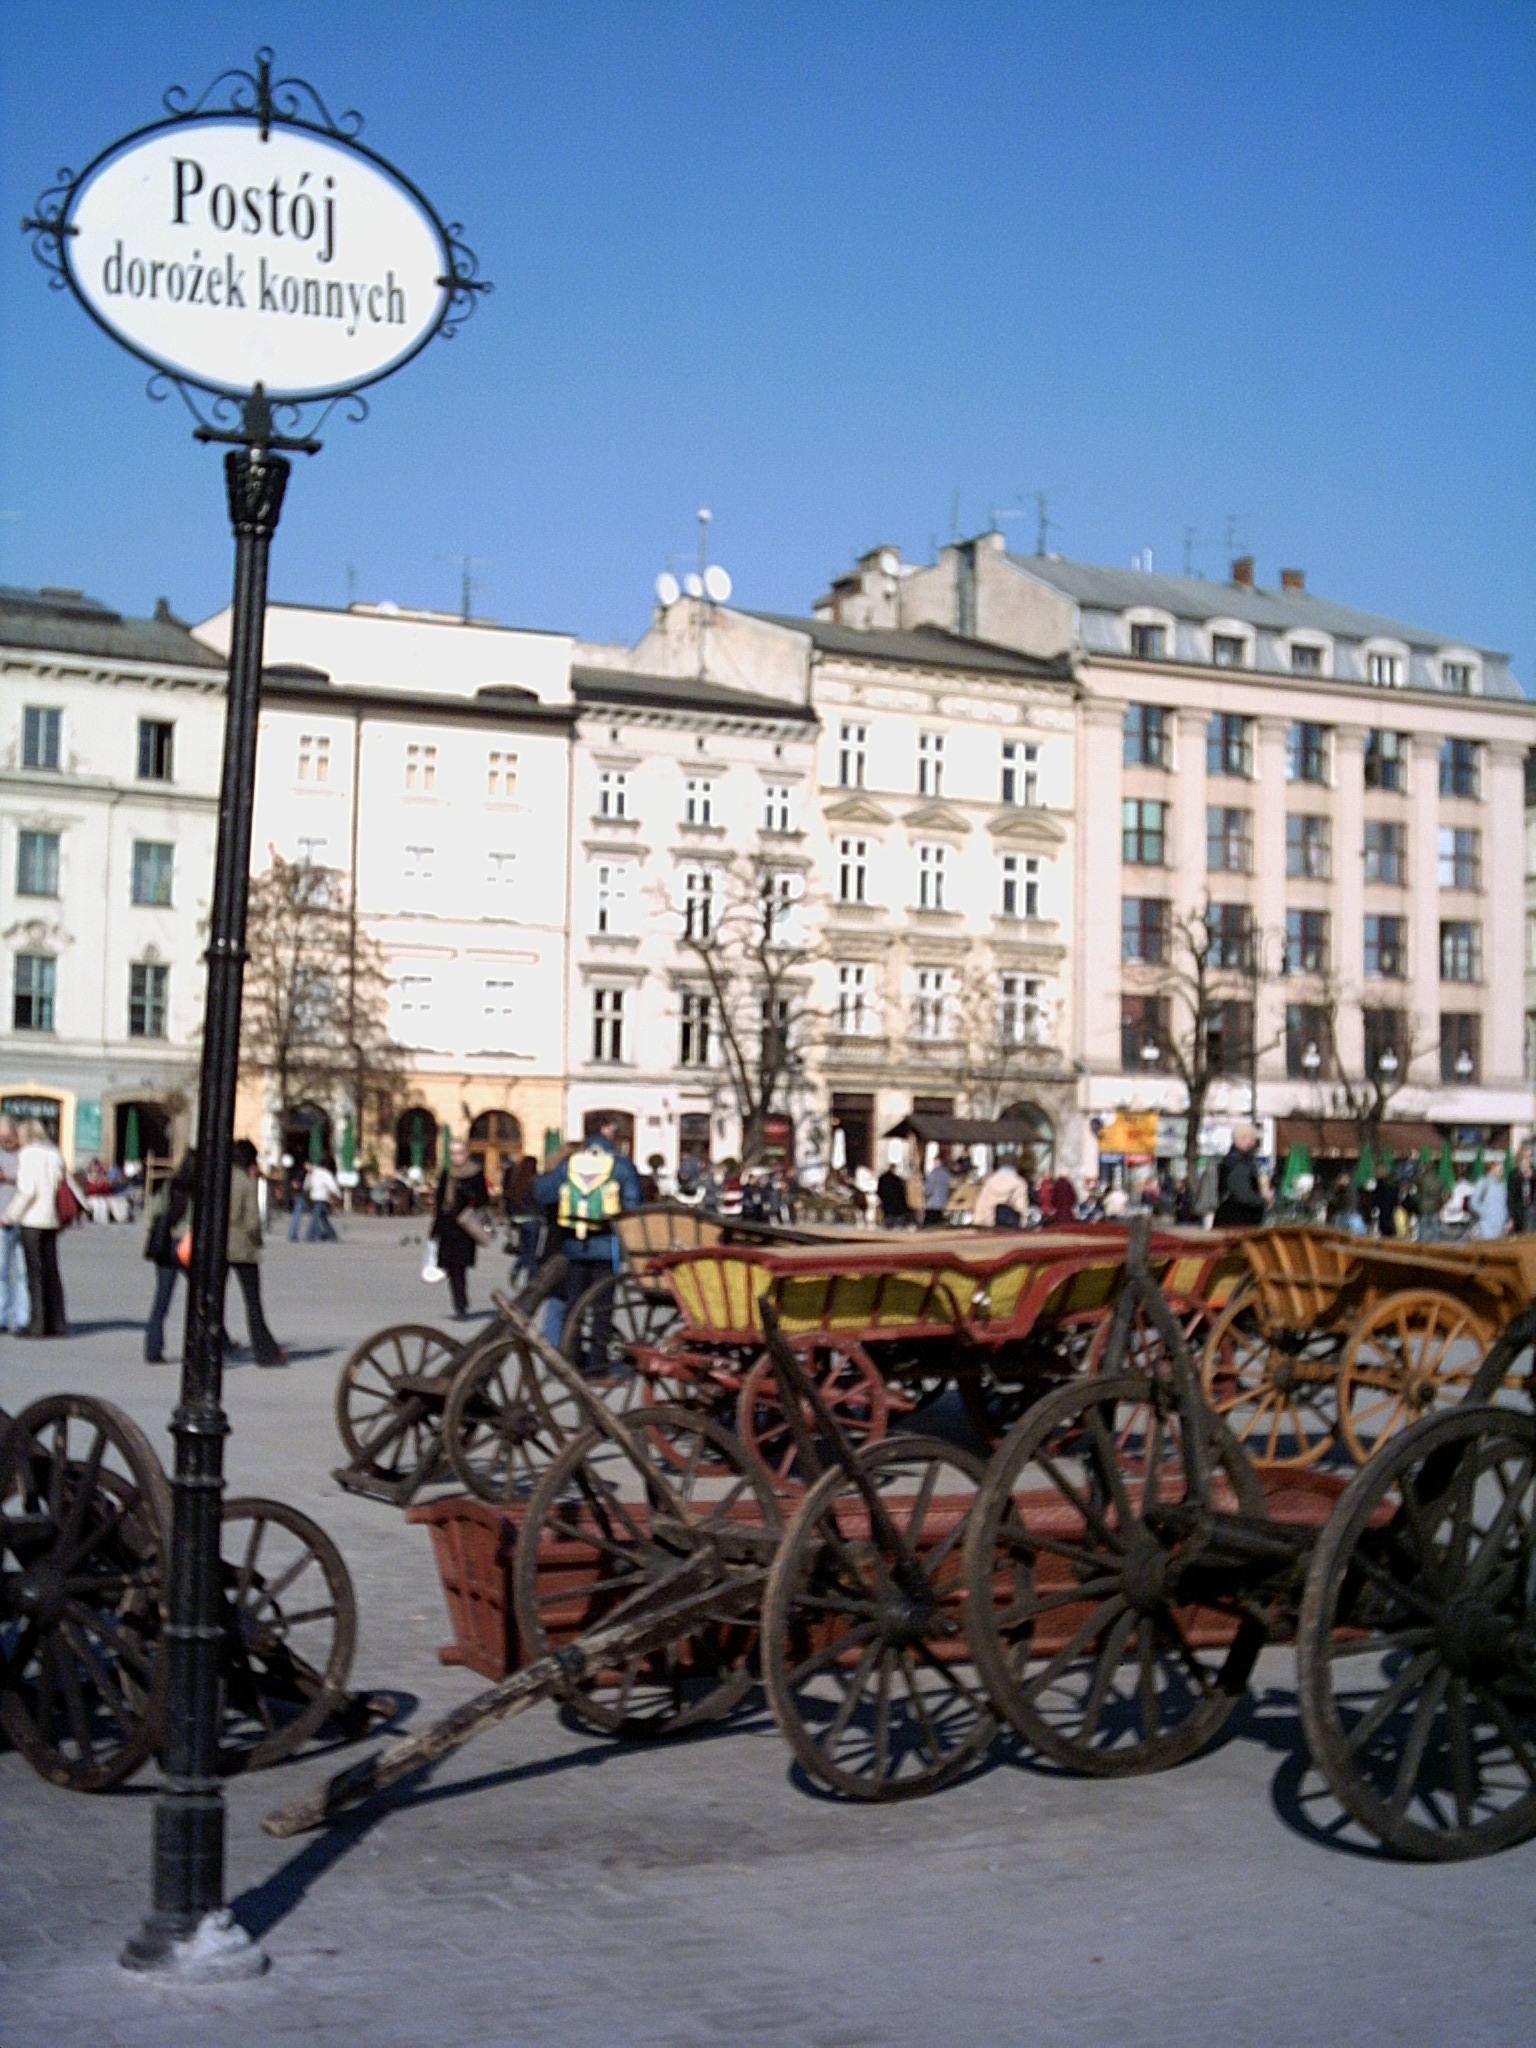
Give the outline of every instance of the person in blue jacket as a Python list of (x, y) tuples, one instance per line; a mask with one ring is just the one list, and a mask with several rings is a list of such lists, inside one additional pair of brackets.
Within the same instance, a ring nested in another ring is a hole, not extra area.
[[(532, 1186), (534, 1204), (553, 1215), (558, 1248), (566, 1262), (564, 1300), (566, 1312), (597, 1280), (617, 1270), (620, 1254), (613, 1221), (618, 1214), (641, 1206), (640, 1179), (631, 1161), (618, 1149), (618, 1121), (605, 1117), (581, 1145), (568, 1148)], [(611, 1323), (611, 1300), (599, 1303), (581, 1366), (599, 1366), (605, 1357)]]

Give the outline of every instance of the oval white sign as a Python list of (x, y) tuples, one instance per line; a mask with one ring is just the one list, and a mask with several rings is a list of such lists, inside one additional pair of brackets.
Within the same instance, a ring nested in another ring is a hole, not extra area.
[(401, 180), (363, 152), (304, 129), (274, 125), (264, 142), (255, 120), (225, 118), (169, 124), (131, 141), (90, 171), (73, 197), (61, 246), (72, 284), (88, 309), (115, 338), (156, 367), (207, 388), (242, 394), (260, 383), (270, 397), (313, 398), (375, 382), (421, 347), (445, 317), (452, 263), (444, 232), (422, 200)]

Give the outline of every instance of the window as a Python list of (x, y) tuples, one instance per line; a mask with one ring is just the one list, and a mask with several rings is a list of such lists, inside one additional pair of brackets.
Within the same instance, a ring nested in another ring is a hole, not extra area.
[(1171, 765), (1171, 719), (1163, 707), (1133, 704), (1126, 707), (1123, 724), (1123, 765), (1135, 765), (1166, 769)]
[(1474, 829), (1454, 827), (1441, 827), (1438, 833), (1438, 860), (1439, 886), (1444, 889), (1476, 890), (1480, 888), (1480, 834)]
[(1323, 650), (1319, 645), (1293, 642), (1290, 649), (1290, 665), (1292, 673), (1299, 675), (1314, 676), (1321, 675)]
[(1212, 872), (1248, 873), (1252, 871), (1252, 812), (1244, 808), (1210, 807), (1207, 811), (1207, 869)]
[(1313, 1080), (1328, 1074), (1332, 1065), (1332, 1050), (1330, 1012), (1322, 1006), (1305, 1004), (1289, 1004), (1286, 1008), (1286, 1071), (1289, 1078)]
[(1286, 872), (1288, 877), (1327, 880), (1331, 874), (1331, 823), (1326, 815), (1288, 814), (1286, 821)]
[(1330, 729), (1319, 724), (1292, 721), (1287, 728), (1285, 765), (1286, 781), (1323, 785), (1329, 781), (1330, 749)]
[(1122, 959), (1149, 965), (1165, 964), (1169, 956), (1170, 903), (1165, 899), (1127, 897), (1122, 899)]
[(780, 1068), (789, 1063), (792, 1057), (791, 1033), (792, 1029), (791, 998), (784, 996), (765, 996), (760, 1005), (760, 1058), (765, 1071), (770, 1064)]
[(16, 890), (17, 895), (40, 897), (57, 897), (59, 890), (59, 870), (60, 836), (55, 833), (22, 830), (18, 834), (18, 848)]
[(487, 752), (487, 798), (505, 801), (514, 799), (517, 793), (519, 754), (494, 748)]
[(1367, 735), (1364, 753), (1364, 780), (1366, 788), (1403, 793), (1407, 788), (1408, 735), (1373, 729)]
[(1364, 920), (1364, 971), (1367, 976), (1400, 979), (1406, 976), (1406, 920), (1398, 916), (1367, 915)]
[[(301, 835), (297, 840), (301, 864), (306, 867), (321, 866), (328, 841), (325, 836)], [(312, 900), (321, 905), (327, 900), (328, 886), (323, 878), (317, 877), (310, 886)]]
[(945, 910), (945, 877), (947, 849), (941, 845), (923, 844), (919, 846), (918, 909), (940, 911)]
[(680, 1011), (679, 1064), (686, 1067), (705, 1067), (710, 1062), (711, 997), (704, 993), (686, 991), (681, 996)]
[(1039, 887), (1040, 859), (1032, 856), (1004, 855), (1002, 863), (1002, 916), (1011, 918), (1039, 919)]
[(1215, 714), (1208, 721), (1206, 754), (1207, 774), (1251, 778), (1253, 770), (1253, 720), (1232, 714)]
[(949, 1009), (950, 981), (949, 970), (941, 968), (918, 969), (913, 1031), (917, 1039), (928, 1042), (944, 1041), (949, 1037)]
[(1041, 992), (1043, 983), (1036, 978), (1006, 972), (1001, 978), (999, 1017), (999, 1035), (1002, 1046), (1038, 1047), (1043, 1041)]
[(1207, 961), (1211, 968), (1248, 971), (1251, 965), (1253, 954), (1253, 921), (1251, 908), (1244, 904), (1209, 904), (1206, 913), (1206, 927), (1208, 939)]
[(592, 1057), (595, 1062), (610, 1063), (621, 1062), (624, 1056), (624, 1014), (625, 992), (622, 988), (598, 988), (593, 991), (592, 1017), (593, 1021)]
[(172, 901), (174, 846), (168, 843), (134, 841), (132, 856), (131, 900), (134, 904), (157, 907), (169, 907)]
[(777, 935), (780, 944), (789, 944), (788, 923), (797, 900), (794, 875), (786, 872), (764, 874), (762, 885), (763, 937), (765, 943), (772, 943)]
[(1406, 1076), (1408, 1041), (1406, 1014), (1398, 1009), (1367, 1009), (1362, 1010), (1365, 1067), (1368, 1075), (1374, 1076), (1384, 1073), (1389, 1078), (1396, 1075)]
[(598, 816), (607, 819), (623, 819), (628, 816), (627, 801), (628, 771), (605, 769), (599, 772), (598, 805)]
[(621, 863), (598, 863), (596, 874), (597, 891), (595, 931), (601, 935), (609, 935), (625, 931), (628, 899), (629, 866)]
[(1133, 622), (1130, 628), (1131, 651), (1134, 656), (1152, 659), (1161, 659), (1165, 656), (1166, 629), (1162, 624)]
[(1318, 910), (1289, 909), (1286, 914), (1285, 941), (1285, 972), (1292, 973), (1327, 974), (1329, 967), (1329, 918), (1326, 912)]
[(1129, 1073), (1166, 1071), (1168, 1061), (1168, 1000), (1164, 996), (1122, 996), (1121, 1011), (1121, 1069)]
[(1167, 805), (1157, 800), (1124, 799), (1122, 803), (1122, 858), (1127, 864), (1160, 866), (1164, 865)]
[(1441, 921), (1440, 928), (1440, 972), (1442, 981), (1473, 983), (1481, 981), (1481, 925), (1470, 920)]
[(1036, 807), (1039, 801), (1038, 744), (1006, 740), (1002, 746), (1001, 802), (1007, 806)]
[(770, 783), (765, 786), (762, 830), (766, 832), (783, 834), (792, 831), (790, 789), (788, 785)]
[(936, 798), (942, 795), (944, 760), (944, 735), (925, 731), (918, 734), (917, 791), (919, 795)]
[(1477, 798), (1480, 794), (1479, 747), (1471, 740), (1447, 737), (1442, 741), (1439, 760), (1439, 792), (1441, 796)]
[(1229, 1075), (1245, 1073), (1251, 1067), (1253, 1052), (1253, 1009), (1250, 1003), (1238, 1000), (1221, 1000), (1207, 1003), (1203, 1026), (1208, 1068), (1215, 1073)]
[(128, 1034), (136, 1038), (163, 1039), (167, 1034), (168, 966), (156, 964), (132, 964), (130, 970)]
[(173, 723), (141, 719), (138, 723), (137, 775), (139, 779), (168, 782), (173, 777)]
[(55, 962), (50, 956), (18, 954), (14, 961), (13, 1030), (51, 1032), (54, 1028)]
[(511, 1019), (515, 1012), (515, 980), (508, 978), (487, 977), (483, 983), (482, 1013), (485, 1018)]
[(866, 902), (868, 842), (861, 838), (841, 838), (838, 843), (838, 902), (845, 904), (862, 904)]
[(1475, 1013), (1442, 1013), (1440, 1019), (1440, 1071), (1442, 1083), (1446, 1085), (1476, 1085), (1480, 1080), (1480, 1016)]
[(1215, 634), (1212, 643), (1214, 665), (1222, 667), (1243, 667), (1246, 661), (1246, 642), (1243, 636)]
[(690, 870), (684, 876), (684, 938), (697, 943), (708, 941), (711, 935), (713, 919), (713, 874), (707, 870)]
[(1406, 881), (1406, 828), (1400, 824), (1367, 819), (1364, 829), (1364, 879), (1368, 882), (1402, 886)]
[(710, 826), (713, 822), (713, 780), (708, 778), (690, 777), (685, 780), (684, 823), (690, 825)]
[(487, 884), (494, 888), (509, 887), (516, 882), (516, 854), (512, 851), (490, 849), (487, 854)]
[(846, 788), (861, 788), (865, 786), (868, 728), (864, 723), (843, 722), (840, 727), (838, 784)]
[(423, 882), (433, 880), (435, 870), (435, 847), (428, 845), (409, 844), (404, 847), (403, 878), (407, 881)]
[(429, 744), (410, 744), (406, 747), (405, 770), (405, 787), (408, 792), (430, 793), (435, 787), (437, 747)]
[(1473, 671), (1470, 663), (1455, 661), (1444, 661), (1441, 666), (1442, 687), (1449, 692), (1466, 695), (1472, 693)]
[(431, 975), (417, 974), (401, 974), (398, 982), (400, 1011), (402, 1015), (420, 1019), (430, 1014), (433, 1006), (433, 983)]
[(23, 721), (23, 768), (57, 771), (60, 765), (62, 713), (56, 709), (26, 706)]
[(1388, 653), (1371, 653), (1368, 657), (1368, 680), (1373, 686), (1393, 688), (1400, 687), (1402, 666), (1400, 656)]
[(840, 964), (837, 971), (837, 999), (835, 1015), (835, 1030), (838, 1035), (860, 1037), (867, 1035), (869, 1023), (868, 992), (868, 968), (861, 964)]
[(327, 783), (329, 778), (330, 752), (330, 738), (324, 735), (300, 734), (298, 744), (297, 779), (302, 782)]

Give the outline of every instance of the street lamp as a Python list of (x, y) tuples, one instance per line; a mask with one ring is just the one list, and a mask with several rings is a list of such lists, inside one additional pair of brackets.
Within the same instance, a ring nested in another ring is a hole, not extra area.
[(1464, 1048), (1458, 1054), (1454, 1063), (1454, 1070), (1459, 1080), (1466, 1081), (1472, 1076), (1474, 1064), (1470, 1052)]
[(1321, 1064), (1321, 1056), (1315, 1042), (1308, 1042), (1302, 1057), (1304, 1071), (1309, 1082), (1315, 1079)]
[(1399, 1060), (1394, 1050), (1389, 1045), (1380, 1056), (1378, 1063), (1378, 1072), (1389, 1082), (1398, 1070)]
[(1140, 1056), (1144, 1067), (1149, 1073), (1161, 1058), (1161, 1050), (1157, 1042), (1149, 1038), (1143, 1041)]

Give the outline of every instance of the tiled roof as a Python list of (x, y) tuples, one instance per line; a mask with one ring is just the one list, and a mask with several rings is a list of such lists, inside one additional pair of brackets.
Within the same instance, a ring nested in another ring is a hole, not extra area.
[(780, 627), (808, 635), (820, 651), (922, 666), (943, 666), (1036, 678), (1071, 679), (1070, 659), (1034, 657), (927, 625), (907, 630), (861, 629), (818, 619), (766, 612), (748, 614)]
[(571, 673), (572, 692), (579, 703), (622, 702), (685, 710), (689, 708), (763, 718), (814, 721), (816, 714), (805, 705), (766, 695), (741, 691), (704, 678), (642, 674), (626, 670), (573, 666)]
[(0, 586), (0, 646), (39, 652), (122, 660), (224, 673), (227, 662), (194, 638), (186, 624), (172, 615), (163, 601), (152, 619), (128, 618), (78, 591), (44, 588), (37, 590)]

